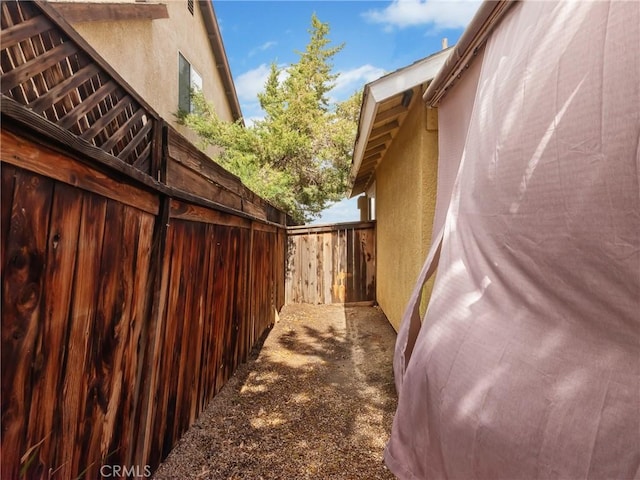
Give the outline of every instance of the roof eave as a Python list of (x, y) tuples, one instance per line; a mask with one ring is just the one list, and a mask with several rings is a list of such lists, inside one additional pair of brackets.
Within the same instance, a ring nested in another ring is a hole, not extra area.
[(207, 33), (216, 63), (216, 67), (221, 77), (226, 97), (229, 104), (234, 121), (242, 119), (242, 114), (226, 53), (220, 32), (212, 2), (211, 0), (199, 0), (198, 3), (203, 16)]
[(355, 182), (362, 164), (365, 152), (380, 103), (430, 81), (437, 73), (445, 62), (453, 47), (440, 51), (426, 58), (388, 74), (365, 85), (361, 110), (353, 156), (352, 167), (350, 173), (350, 189), (348, 193), (349, 198), (364, 192), (367, 187), (355, 189)]
[[(377, 110), (378, 105), (371, 91), (371, 84), (367, 84), (364, 88), (363, 97), (355, 144), (351, 171), (350, 172), (350, 187), (347, 197), (351, 198), (355, 195), (362, 193), (362, 191), (354, 191), (355, 181), (362, 162), (365, 149)], [(362, 133), (361, 128), (366, 133)]]
[(442, 98), (452, 87), (454, 82), (462, 75), (484, 44), (491, 33), (507, 12), (518, 0), (485, 0), (481, 5), (466, 29), (442, 68), (435, 77), (423, 95), (423, 100), (428, 106), (435, 107)]

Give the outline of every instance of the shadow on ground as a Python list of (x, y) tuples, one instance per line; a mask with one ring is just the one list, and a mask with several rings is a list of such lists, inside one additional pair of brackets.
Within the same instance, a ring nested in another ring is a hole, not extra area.
[(155, 478), (260, 479), (389, 479), (394, 477), (382, 464), (382, 452), (389, 435), (396, 399), (393, 383), (392, 360), (395, 333), (380, 310), (370, 307), (291, 305), (283, 309), (280, 320), (266, 337), (261, 349), (253, 352), (249, 361), (240, 368), (174, 449), (156, 473)]

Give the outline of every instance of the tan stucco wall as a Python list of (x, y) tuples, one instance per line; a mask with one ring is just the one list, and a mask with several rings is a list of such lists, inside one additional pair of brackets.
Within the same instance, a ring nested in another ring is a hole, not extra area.
[(198, 143), (198, 137), (188, 129), (176, 124), (174, 115), (178, 109), (178, 51), (182, 54), (203, 78), (203, 91), (208, 100), (213, 103), (219, 116), (226, 120), (232, 121), (232, 114), (226, 99), (221, 78), (215, 67), (215, 62), (199, 7), (196, 1), (193, 16), (188, 10), (186, 0), (173, 0), (166, 2), (169, 18), (165, 19), (130, 21), (78, 23), (72, 25), (87, 41), (163, 118), (194, 143)]
[[(376, 183), (377, 301), (396, 331), (430, 245), (437, 179), (437, 110), (427, 110), (422, 102), (416, 101), (375, 173)], [(432, 285), (428, 284), (425, 295), (426, 299)]]

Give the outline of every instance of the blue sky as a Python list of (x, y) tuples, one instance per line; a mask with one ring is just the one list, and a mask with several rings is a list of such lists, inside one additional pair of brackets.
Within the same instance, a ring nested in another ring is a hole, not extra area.
[[(383, 75), (408, 65), (441, 49), (442, 40), (445, 36), (451, 46), (455, 43), (480, 4), (479, 0), (307, 1), (282, 1), (264, 0), (258, 1), (214, 0), (213, 2), (243, 114), (247, 122), (262, 116), (257, 99), (257, 93), (262, 90), (272, 62), (284, 67), (299, 60), (296, 51), (303, 51), (308, 41), (311, 15), (315, 13), (321, 21), (330, 24), (329, 38), (333, 45), (345, 44), (344, 49), (333, 58), (334, 72), (340, 74), (330, 97), (336, 100), (344, 100), (367, 83)], [(356, 199), (340, 202), (327, 210), (315, 223), (329, 223), (358, 220)]]

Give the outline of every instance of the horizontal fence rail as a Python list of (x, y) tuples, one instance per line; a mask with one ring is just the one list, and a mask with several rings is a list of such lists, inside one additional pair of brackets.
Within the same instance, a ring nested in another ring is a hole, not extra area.
[(154, 470), (275, 320), (285, 296), (286, 215), (251, 192), (236, 177), (220, 168), (159, 118), (144, 103), (45, 3), (2, 1), (2, 129), (0, 133), (2, 312), (2, 429), (0, 478), (100, 478), (102, 465), (134, 466)]
[(375, 302), (375, 222), (360, 222), (314, 226), (289, 227), (287, 231), (287, 264), (285, 290), (285, 303), (305, 303), (318, 304)]

